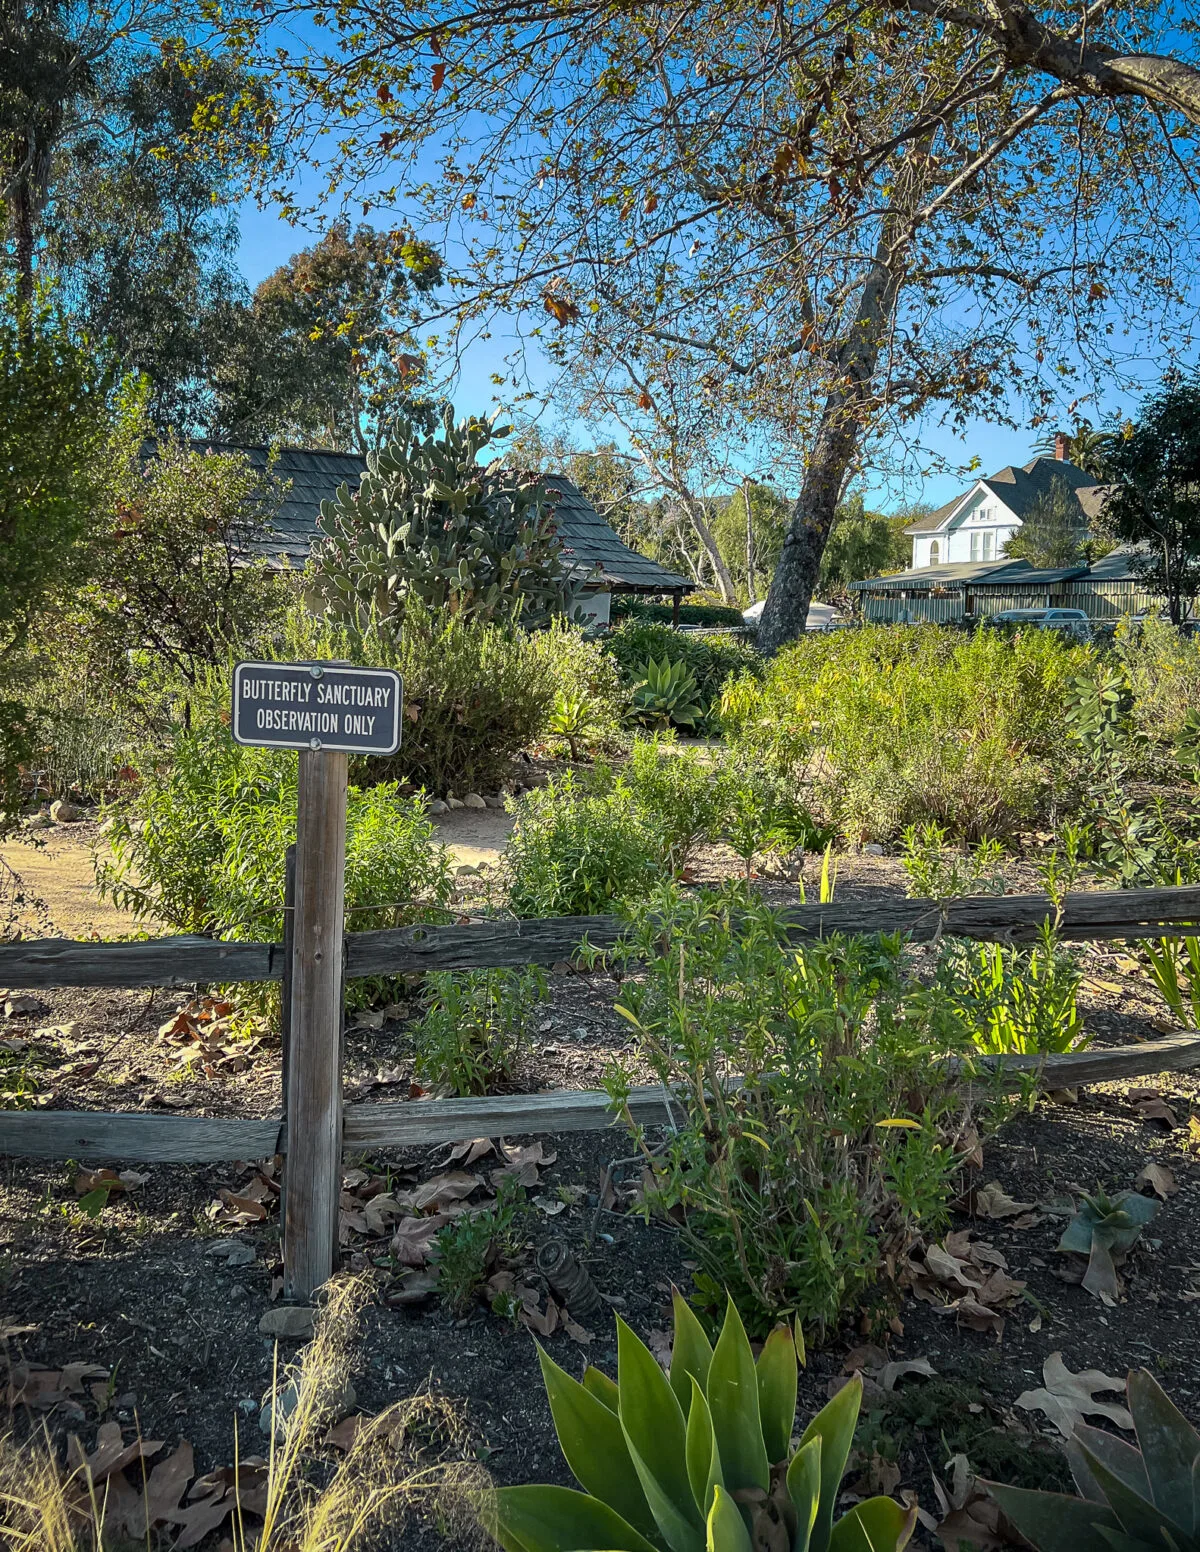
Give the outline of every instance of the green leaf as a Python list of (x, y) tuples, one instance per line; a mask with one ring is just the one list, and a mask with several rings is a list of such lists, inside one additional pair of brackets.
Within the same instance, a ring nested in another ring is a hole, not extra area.
[(717, 1487), (712, 1508), (708, 1518), (706, 1552), (754, 1552), (754, 1548), (737, 1504), (723, 1488)]
[(703, 1547), (703, 1522), (696, 1509), (687, 1473), (685, 1424), (682, 1411), (667, 1378), (653, 1356), (623, 1320), (617, 1316), (619, 1416), (633, 1463), (652, 1513), (672, 1552), (700, 1552)]
[(607, 1375), (594, 1366), (588, 1365), (584, 1373), (582, 1382), (585, 1389), (599, 1400), (615, 1414), (618, 1410), (619, 1400), (619, 1392), (617, 1384)]
[(1130, 1372), (1127, 1382), (1127, 1397), (1146, 1471), (1152, 1498), (1157, 1508), (1189, 1535), (1195, 1535), (1192, 1478), (1200, 1452), (1200, 1435), (1174, 1405), (1148, 1370)]
[[(1104, 1498), (1124, 1529), (1150, 1544), (1168, 1547), (1178, 1539), (1190, 1540), (1190, 1532), (1157, 1508), (1154, 1503), (1134, 1490), (1083, 1444), (1078, 1447), (1093, 1478), (1103, 1494)], [(1187, 1490), (1187, 1514), (1189, 1522), (1191, 1517), (1191, 1476), (1189, 1471), (1184, 1484)]]
[(692, 1394), (687, 1423), (686, 1446), (687, 1468), (694, 1501), (702, 1514), (707, 1515), (711, 1509), (714, 1487), (725, 1485), (721, 1467), (719, 1453), (707, 1401), (697, 1381), (691, 1377)]
[(819, 1509), (811, 1540), (811, 1552), (827, 1552), (835, 1503), (851, 1446), (861, 1402), (862, 1388), (861, 1378), (856, 1375), (813, 1418), (802, 1437), (802, 1446), (817, 1436), (821, 1439), (821, 1480)]
[(786, 1476), (786, 1487), (796, 1509), (798, 1525), (792, 1552), (809, 1552), (810, 1540), (819, 1509), (821, 1477), (822, 1438), (816, 1435), (798, 1450), (789, 1464)]
[(725, 1480), (731, 1491), (755, 1486), (770, 1491), (770, 1465), (764, 1443), (760, 1417), (758, 1383), (752, 1351), (736, 1306), (730, 1298), (722, 1331), (713, 1354), (706, 1391)]
[(654, 1537), (656, 1526), (637, 1478), (618, 1418), (607, 1406), (559, 1367), (538, 1344), (539, 1359), (558, 1439), (568, 1466), (585, 1491), (615, 1509), (620, 1516), (644, 1535)]
[(858, 1504), (834, 1526), (829, 1543), (830, 1552), (899, 1552), (910, 1540), (916, 1521), (916, 1508), (906, 1509), (889, 1497), (876, 1497)]
[(1106, 1530), (1120, 1533), (1119, 1523), (1107, 1507), (1068, 1495), (1020, 1489), (987, 1482), (982, 1482), (1017, 1529), (1041, 1552), (1060, 1552), (1063, 1547), (1078, 1547), (1080, 1551), (1094, 1545), (1096, 1535)]
[(674, 1334), (671, 1359), (670, 1383), (686, 1417), (690, 1405), (692, 1392), (690, 1381), (694, 1376), (703, 1391), (706, 1387), (712, 1356), (712, 1347), (696, 1315), (677, 1289), (673, 1288)]
[(1074, 1434), (1065, 1447), (1073, 1478), (1081, 1496), (1103, 1504), (1106, 1500), (1091, 1472), (1083, 1451), (1084, 1446), (1104, 1464), (1106, 1468), (1140, 1496), (1147, 1499), (1152, 1498), (1142, 1456), (1134, 1446), (1097, 1427), (1077, 1423)]
[(589, 1495), (566, 1488), (542, 1485), (503, 1488), (494, 1493), (495, 1515), (494, 1535), (507, 1552), (567, 1552), (573, 1548), (610, 1548), (614, 1552), (660, 1552), (612, 1509)]
[(769, 1462), (773, 1464), (787, 1460), (795, 1420), (798, 1383), (797, 1357), (793, 1334), (787, 1325), (773, 1329), (765, 1342), (756, 1365), (762, 1432)]

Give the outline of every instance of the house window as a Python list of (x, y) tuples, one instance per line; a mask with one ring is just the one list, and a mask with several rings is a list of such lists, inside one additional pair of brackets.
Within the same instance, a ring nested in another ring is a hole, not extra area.
[(970, 556), (972, 561), (987, 561), (994, 558), (994, 534), (990, 531), (973, 530), (971, 534), (970, 547)]
[(940, 550), (939, 541), (932, 540), (930, 547), (929, 561), (930, 565), (938, 565), (940, 558)]

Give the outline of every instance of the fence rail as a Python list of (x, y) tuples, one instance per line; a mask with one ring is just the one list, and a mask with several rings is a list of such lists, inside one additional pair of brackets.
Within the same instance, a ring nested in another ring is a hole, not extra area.
[[(15, 1156), (198, 1163), (260, 1158), (287, 1151), (284, 1120), (68, 1111), (0, 1112), (0, 1153)], [(136, 943), (111, 944), (36, 939), (0, 947), (0, 983), (19, 988), (172, 986), (217, 981), (271, 981), (284, 976), (284, 946), (179, 937)], [(613, 915), (520, 921), (490, 920), (443, 926), (423, 925), (344, 935), (345, 969), (349, 976), (550, 964), (573, 957), (583, 939), (602, 949), (617, 940), (622, 924)], [(344, 1149), (354, 1151), (458, 1141), (479, 1136), (597, 1130), (615, 1123), (606, 1093), (563, 1090), (538, 1094), (345, 1106)], [(1030, 941), (1057, 912), (1047, 896), (972, 896), (942, 903), (917, 900), (855, 900), (795, 907), (783, 913), (791, 937), (798, 942), (834, 933), (902, 932), (917, 942), (952, 934), (983, 941)], [(1060, 936), (1078, 941), (1185, 935), (1200, 925), (1200, 886), (1165, 889), (1074, 893), (1066, 896), (1056, 919)], [(1200, 1066), (1200, 1031), (1136, 1045), (1047, 1057), (990, 1057), (977, 1060), (1015, 1084), (1033, 1077), (1048, 1089)], [(634, 1089), (629, 1112), (644, 1125), (670, 1121), (670, 1099), (661, 1086)]]
[[(287, 1153), (286, 1123), (281, 1118), (267, 1119), (56, 1111), (0, 1113), (0, 1151), (14, 1156), (168, 1163), (208, 1163), (258, 1159)], [(550, 1134), (604, 1129), (617, 1123), (606, 1092), (594, 1090), (560, 1090), (537, 1094), (349, 1105), (344, 1108), (344, 1148), (350, 1153), (455, 1142), (480, 1137)], [(1043, 1090), (1074, 1088), (1079, 1084), (1129, 1078), (1200, 1067), (1200, 1032), (1190, 1031), (1151, 1042), (1051, 1056), (977, 1057), (972, 1065), (1016, 1089), (1032, 1077)], [(634, 1088), (629, 1097), (629, 1115), (643, 1125), (671, 1124), (674, 1102), (660, 1085)]]
[[(138, 942), (110, 944), (38, 938), (0, 946), (0, 984), (27, 989), (79, 986), (116, 987), (180, 986), (202, 982), (264, 982), (282, 979), (285, 955), (281, 944), (224, 942), (190, 935)], [(450, 925), (421, 925), (345, 934), (345, 970), (348, 977), (552, 964), (572, 957), (584, 937), (597, 948), (614, 944), (623, 925), (614, 915), (527, 920), (493, 919)], [(782, 913), (792, 940), (801, 941), (836, 933), (902, 932), (915, 941), (930, 941), (944, 935), (1003, 942), (1031, 942), (1056, 911), (1045, 894), (967, 897), (943, 902), (901, 899), (850, 900), (793, 907)], [(1065, 895), (1057, 924), (1060, 937), (1077, 942), (1186, 935), (1200, 927), (1200, 885), (1164, 889), (1078, 892)]]

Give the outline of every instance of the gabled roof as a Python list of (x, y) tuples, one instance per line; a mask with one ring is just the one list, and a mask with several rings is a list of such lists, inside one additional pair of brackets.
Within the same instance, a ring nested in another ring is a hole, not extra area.
[(1107, 488), (1096, 483), (1095, 478), (1068, 461), (1039, 455), (1023, 467), (1008, 466), (989, 477), (977, 481), (971, 488), (926, 517), (906, 528), (904, 533), (912, 535), (939, 531), (968, 499), (982, 487), (995, 496), (1019, 519), (1024, 520), (1039, 498), (1047, 494), (1056, 480), (1064, 483), (1075, 493), (1084, 518), (1094, 518), (1102, 505)]
[[(563, 475), (542, 476), (554, 493), (553, 513), (556, 530), (563, 544), (564, 557), (582, 577), (600, 571), (599, 582), (617, 590), (650, 593), (694, 590), (696, 583), (663, 567), (627, 547), (577, 487)], [(270, 535), (254, 548), (275, 562), (303, 570), (316, 535), (322, 500), (332, 500), (343, 482), (356, 491), (367, 468), (366, 455), (285, 447), (274, 450), (273, 474), (289, 486)], [(197, 439), (191, 444), (199, 450), (244, 455), (255, 470), (266, 470), (270, 455), (268, 448)]]
[(1142, 575), (1133, 563), (1141, 552), (1131, 547), (1121, 547), (1089, 566), (1082, 562), (1075, 566), (1056, 568), (1038, 568), (1021, 559), (951, 564), (925, 567), (850, 583), (849, 588), (854, 591), (885, 592), (942, 587), (954, 592), (968, 584), (975, 588), (1000, 587), (1004, 588), (1052, 586), (1065, 581), (1124, 581), (1137, 579)]

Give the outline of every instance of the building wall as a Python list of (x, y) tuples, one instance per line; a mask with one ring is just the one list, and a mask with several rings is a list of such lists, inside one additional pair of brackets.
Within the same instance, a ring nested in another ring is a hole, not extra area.
[(1091, 620), (1111, 620), (1161, 606), (1162, 599), (1134, 581), (1090, 581), (1082, 580), (1026, 588), (969, 586), (939, 597), (928, 593), (906, 598), (896, 593), (861, 594), (863, 618), (872, 623), (900, 623), (927, 620), (945, 624), (962, 618), (965, 613), (978, 618), (1014, 608), (1075, 608), (1084, 610)]
[(913, 535), (913, 569), (941, 564), (951, 564), (1002, 559), (1003, 546), (1020, 528), (1020, 520), (990, 491), (982, 489), (976, 491), (967, 504), (951, 518), (949, 527), (939, 533)]

